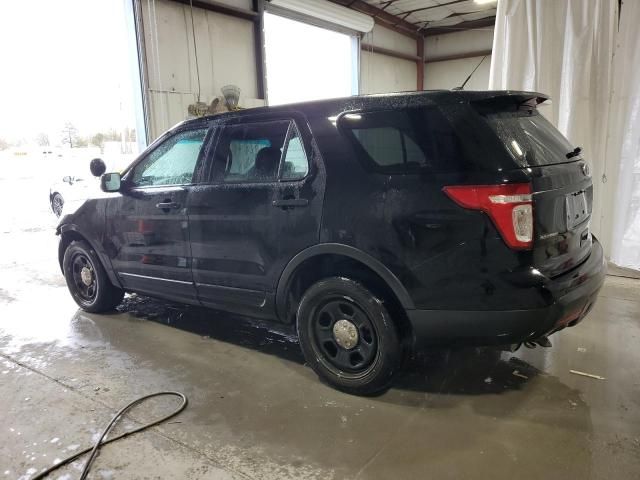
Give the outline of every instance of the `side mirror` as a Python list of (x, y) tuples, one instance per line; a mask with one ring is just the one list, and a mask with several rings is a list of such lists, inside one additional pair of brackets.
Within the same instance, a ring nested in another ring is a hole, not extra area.
[(120, 191), (121, 185), (121, 177), (120, 173), (106, 173), (101, 176), (101, 189), (105, 192), (116, 192)]
[(64, 176), (62, 179), (62, 180), (64, 183), (68, 183), (71, 184), (72, 180), (71, 176)]
[(103, 160), (99, 158), (96, 158), (90, 161), (90, 170), (93, 176), (98, 177), (99, 177), (104, 174), (106, 170), (106, 166)]

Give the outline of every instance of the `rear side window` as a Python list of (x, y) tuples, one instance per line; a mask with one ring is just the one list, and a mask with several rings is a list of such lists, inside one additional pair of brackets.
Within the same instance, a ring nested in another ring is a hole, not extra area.
[(282, 168), (281, 178), (284, 180), (293, 180), (302, 178), (306, 176), (308, 172), (308, 162), (300, 134), (295, 126), (292, 122), (289, 133), (287, 145)]
[(271, 182), (279, 179), (292, 180), (303, 178), (308, 173), (308, 161), (295, 123), (289, 120), (273, 120), (275, 121), (255, 122), (224, 126), (214, 156), (214, 179), (226, 183), (253, 182)]
[(435, 107), (347, 114), (341, 117), (339, 127), (350, 138), (354, 146), (356, 153), (366, 166), (373, 170), (388, 173), (405, 173), (415, 171), (449, 172), (463, 168), (465, 161), (459, 140), (449, 120)]
[(487, 120), (499, 137), (505, 144), (512, 156), (523, 166), (540, 166), (566, 162), (576, 160), (576, 158), (567, 159), (566, 154), (575, 149), (566, 138), (541, 114), (535, 111), (523, 111), (492, 113), (487, 115)]

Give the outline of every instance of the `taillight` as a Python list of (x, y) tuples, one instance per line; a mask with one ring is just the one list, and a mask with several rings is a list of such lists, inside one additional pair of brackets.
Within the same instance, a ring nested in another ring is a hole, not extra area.
[(480, 210), (488, 214), (508, 246), (514, 249), (531, 249), (533, 244), (533, 210), (531, 190), (530, 184), (505, 184), (503, 185), (494, 185), (446, 186), (443, 190), (451, 199), (464, 208)]

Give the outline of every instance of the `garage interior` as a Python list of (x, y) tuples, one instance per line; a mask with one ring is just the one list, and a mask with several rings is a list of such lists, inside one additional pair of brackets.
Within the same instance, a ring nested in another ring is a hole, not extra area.
[[(584, 3), (561, 0), (123, 0), (124, 59), (132, 72), (132, 112), (139, 152), (176, 123), (198, 114), (226, 111), (223, 87), (239, 88), (239, 106), (247, 108), (340, 96), (441, 89), (541, 91), (552, 97), (541, 110), (572, 142), (586, 151), (595, 187), (591, 230), (602, 241), (609, 264), (605, 284), (591, 313), (581, 324), (550, 337), (552, 348), (521, 348), (514, 352), (490, 348), (436, 348), (415, 353), (390, 389), (379, 396), (361, 397), (341, 393), (320, 382), (305, 362), (293, 327), (131, 294), (112, 315), (82, 312), (69, 295), (57, 258), (56, 218), (39, 203), (16, 204), (27, 195), (47, 197), (35, 188), (37, 178), (0, 175), (3, 196), (11, 206), (0, 215), (0, 477), (28, 479), (79, 450), (92, 445), (115, 412), (134, 399), (158, 391), (181, 391), (190, 399), (186, 410), (170, 420), (102, 448), (88, 478), (291, 479), (482, 478), (640, 478), (640, 114), (640, 1), (596, 0)], [(114, 430), (113, 435), (158, 419), (178, 403), (160, 397), (135, 408)], [(85, 456), (51, 474), (51, 478), (76, 478), (84, 465)], [(6, 172), (22, 161), (17, 147), (0, 152)]]

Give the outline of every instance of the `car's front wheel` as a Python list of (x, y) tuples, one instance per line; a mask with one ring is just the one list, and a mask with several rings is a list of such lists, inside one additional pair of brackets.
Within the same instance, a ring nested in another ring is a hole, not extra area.
[(300, 343), (307, 362), (319, 376), (333, 386), (349, 393), (364, 395), (378, 393), (389, 386), (394, 375), (400, 367), (402, 358), (402, 348), (397, 329), (382, 301), (358, 281), (340, 277), (331, 277), (315, 283), (304, 294), (297, 313), (297, 324)]
[(113, 310), (123, 299), (124, 291), (114, 286), (110, 281), (95, 251), (85, 241), (72, 241), (66, 249), (63, 260), (63, 270), (68, 288), (75, 302), (85, 311), (96, 313), (101, 313)]
[(57, 192), (52, 195), (51, 200), (51, 208), (56, 217), (60, 217), (62, 213), (64, 205), (64, 200), (61, 194)]

